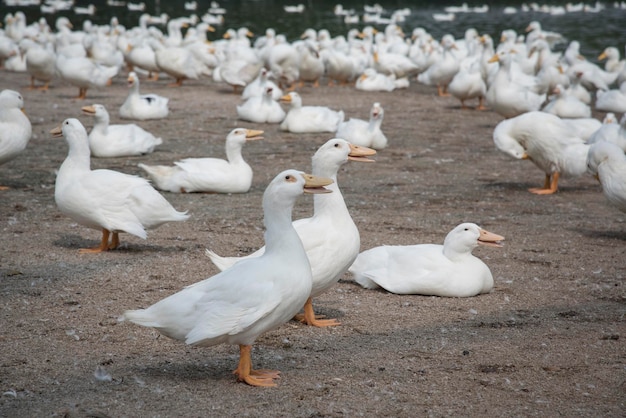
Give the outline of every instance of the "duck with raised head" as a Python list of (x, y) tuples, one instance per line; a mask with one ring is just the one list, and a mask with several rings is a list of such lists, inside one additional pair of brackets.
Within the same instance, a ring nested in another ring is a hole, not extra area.
[(120, 117), (127, 119), (145, 120), (154, 119), (161, 119), (167, 117), (169, 113), (169, 106), (168, 108), (169, 99), (165, 97), (155, 94), (139, 94), (140, 84), (139, 78), (135, 72), (130, 72), (127, 79), (129, 90), (129, 94), (119, 110)]
[[(321, 327), (339, 325), (335, 319), (321, 320), (315, 317), (312, 299), (326, 291), (338, 281), (352, 263), (359, 252), (360, 244), (359, 232), (349, 213), (337, 182), (337, 173), (341, 166), (349, 161), (358, 161), (365, 162), (372, 161), (368, 157), (374, 155), (375, 151), (368, 148), (356, 146), (340, 138), (333, 138), (320, 147), (312, 158), (313, 174), (330, 178), (335, 182), (327, 187), (334, 192), (332, 194), (314, 196), (314, 213), (312, 217), (295, 220), (293, 225), (303, 244), (311, 264), (313, 285), (309, 297), (304, 305), (304, 315), (300, 318), (305, 324)], [(268, 249), (264, 247), (245, 257), (222, 257), (207, 249), (207, 253), (215, 265), (223, 271), (242, 260), (261, 256)]]
[(143, 326), (154, 328), (163, 335), (192, 345), (209, 346), (225, 343), (239, 345), (240, 350), (239, 363), (234, 372), (238, 380), (253, 386), (273, 387), (280, 374), (278, 370), (253, 370), (251, 358), (252, 346), (258, 336), (287, 322), (296, 314), (310, 295), (312, 283), (311, 267), (302, 243), (291, 222), (292, 209), (297, 198), (304, 193), (325, 193), (330, 191), (323, 187), (331, 184), (332, 180), (307, 174), (294, 170), (288, 170), (276, 175), (263, 194), (263, 206), (266, 250), (263, 255), (243, 261), (218, 274), (189, 286), (145, 309), (126, 311), (122, 318)]
[(355, 281), (367, 289), (382, 288), (389, 292), (399, 294), (416, 294), (449, 297), (469, 297), (491, 292), (494, 285), (493, 276), (488, 266), (481, 260), (472, 254), (473, 249), (480, 245), (495, 247), (501, 247), (504, 237), (487, 231), (472, 223), (462, 223), (449, 232), (442, 245), (436, 244), (420, 244), (409, 246), (379, 246), (360, 253), (349, 270), (354, 276)]
[(280, 126), (280, 130), (297, 133), (335, 132), (338, 126), (344, 119), (344, 112), (333, 110), (325, 106), (303, 106), (301, 96), (296, 92), (291, 92), (286, 95), (282, 96), (280, 100), (282, 102), (289, 103), (290, 107)]
[(94, 248), (80, 249), (80, 253), (97, 253), (115, 249), (119, 244), (119, 233), (126, 232), (146, 240), (147, 235), (146, 230), (155, 228), (167, 222), (188, 220), (189, 216), (186, 212), (180, 212), (174, 209), (168, 201), (143, 178), (106, 169), (90, 170), (90, 152), (87, 132), (79, 120), (71, 118), (66, 120), (59, 126), (51, 131), (52, 137), (64, 137), (69, 146), (68, 155), (58, 171), (55, 186), (55, 200), (60, 211), (81, 225), (103, 231), (100, 245)]
[(251, 186), (253, 175), (252, 167), (242, 158), (242, 147), (246, 142), (263, 139), (263, 131), (237, 128), (228, 133), (225, 146), (227, 159), (209, 158), (188, 158), (174, 163), (174, 166), (151, 166), (141, 163), (137, 165), (145, 171), (158, 189), (175, 193), (205, 192), (210, 193), (247, 193)]
[[(22, 96), (19, 92), (8, 89), (0, 91), (0, 165), (15, 158), (25, 149), (32, 135), (32, 126), (29, 119), (24, 112), (24, 101)], [(0, 186), (0, 190), (6, 190), (7, 186)]]

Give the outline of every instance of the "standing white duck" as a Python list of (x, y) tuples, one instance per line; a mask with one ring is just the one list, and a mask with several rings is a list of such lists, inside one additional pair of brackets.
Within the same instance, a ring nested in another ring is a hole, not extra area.
[(367, 121), (361, 119), (351, 118), (347, 121), (341, 122), (334, 136), (344, 139), (353, 144), (377, 149), (384, 149), (387, 145), (388, 141), (381, 129), (381, 125), (384, 117), (384, 108), (377, 102), (372, 105), (370, 112), (370, 119)]
[(64, 136), (69, 146), (68, 155), (58, 171), (55, 186), (55, 201), (61, 211), (79, 224), (103, 231), (100, 246), (89, 249), (81, 249), (80, 253), (95, 253), (115, 249), (119, 244), (119, 232), (126, 232), (144, 239), (147, 237), (146, 229), (151, 229), (172, 221), (183, 221), (189, 218), (186, 212), (176, 211), (164, 197), (150, 185), (148, 181), (140, 177), (105, 169), (91, 170), (89, 144), (86, 130), (76, 118), (65, 119), (61, 127), (54, 128), (50, 133), (55, 137)]
[(491, 292), (494, 285), (493, 276), (488, 266), (481, 260), (472, 254), (472, 250), (479, 245), (501, 247), (504, 237), (487, 231), (472, 223), (462, 223), (447, 234), (443, 245), (431, 244), (421, 244), (409, 246), (379, 246), (360, 253), (349, 270), (354, 276), (357, 283), (368, 289), (383, 288), (389, 292), (399, 294), (414, 294), (450, 297), (468, 297)]
[[(320, 327), (338, 325), (337, 320), (316, 320), (311, 299), (321, 294), (334, 285), (347, 270), (359, 252), (360, 244), (359, 232), (350, 215), (337, 183), (337, 173), (340, 167), (349, 160), (371, 162), (367, 157), (375, 154), (374, 150), (353, 145), (342, 139), (334, 138), (326, 142), (313, 156), (312, 163), (314, 175), (331, 178), (335, 182), (328, 187), (334, 193), (324, 196), (314, 196), (314, 215), (309, 218), (300, 219), (293, 222), (293, 226), (301, 239), (311, 264), (313, 275), (313, 288), (304, 307), (303, 323)], [(245, 257), (222, 257), (207, 249), (207, 253), (217, 267), (223, 270), (244, 259), (258, 257), (266, 251), (264, 247)]]
[(79, 88), (79, 95), (75, 98), (80, 99), (85, 99), (88, 88), (100, 88), (111, 84), (111, 80), (119, 71), (119, 67), (109, 67), (95, 63), (88, 58), (84, 57), (67, 57), (61, 53), (57, 53), (55, 64), (61, 78), (67, 82)]
[(301, 96), (296, 92), (290, 92), (279, 100), (290, 104), (290, 108), (287, 113), (280, 126), (280, 130), (297, 133), (336, 132), (338, 126), (344, 119), (344, 111), (336, 111), (324, 106), (303, 106)]
[[(23, 111), (24, 106), (24, 102), (23, 98), (19, 92), (12, 90), (7, 89), (0, 91), (0, 165), (14, 158), (25, 149), (32, 135), (32, 127), (30, 121)], [(4, 190), (8, 187), (0, 186), (0, 190)]]
[(608, 201), (621, 211), (626, 213), (626, 156), (623, 151), (614, 143), (601, 141), (591, 145), (588, 154), (587, 161), (588, 171), (595, 176), (601, 183), (603, 192)]
[(493, 134), (494, 143), (499, 150), (517, 159), (529, 159), (545, 173), (544, 187), (528, 189), (532, 194), (554, 194), (558, 189), (558, 183), (560, 176), (571, 177), (578, 177), (586, 172), (586, 158), (589, 146), (574, 125), (554, 115), (544, 112), (537, 111), (525, 113), (513, 118), (502, 121), (496, 127)]
[(294, 170), (287, 170), (277, 175), (267, 188), (263, 196), (263, 205), (266, 251), (262, 256), (243, 261), (229, 269), (209, 278), (191, 285), (145, 309), (126, 311), (122, 318), (140, 325), (154, 328), (163, 335), (194, 345), (209, 346), (223, 343), (239, 345), (240, 351), (239, 363), (234, 372), (239, 380), (254, 386), (274, 386), (280, 372), (276, 370), (253, 370), (251, 358), (252, 345), (258, 336), (279, 326), (293, 318), (309, 296), (311, 289), (311, 267), (301, 241), (291, 223), (291, 213), (297, 197), (305, 193), (323, 193), (329, 191), (323, 187), (330, 184), (332, 180), (313, 176)]
[(189, 158), (176, 162), (174, 166), (150, 166), (143, 164), (138, 164), (148, 175), (158, 189), (175, 193), (209, 192), (220, 193), (246, 193), (250, 189), (253, 176), (252, 169), (242, 156), (242, 147), (246, 141), (258, 140), (262, 139), (263, 131), (238, 128), (231, 131), (226, 138), (226, 160), (215, 158)]
[(442, 49), (440, 57), (423, 72), (417, 75), (417, 80), (426, 85), (436, 86), (438, 91), (438, 96), (448, 96), (448, 86), (458, 71), (460, 67), (459, 61), (452, 50), (457, 49), (453, 35), (447, 34), (442, 37), (440, 45)]
[(121, 118), (128, 119), (144, 120), (153, 119), (161, 119), (167, 117), (169, 113), (168, 98), (154, 94), (140, 94), (139, 90), (140, 86), (139, 78), (135, 72), (130, 72), (127, 79), (129, 90), (129, 94), (119, 110), (119, 114)]
[(285, 112), (277, 101), (272, 98), (274, 89), (271, 87), (266, 87), (262, 96), (253, 96), (246, 100), (243, 104), (236, 107), (238, 117), (242, 120), (258, 123), (280, 123), (285, 117)]
[(488, 62), (499, 62), (500, 66), (487, 90), (486, 98), (489, 106), (495, 111), (506, 118), (511, 118), (524, 113), (539, 110), (546, 98), (545, 94), (536, 94), (531, 87), (518, 81), (519, 74), (512, 67), (512, 60), (510, 52), (502, 51), (491, 58)]
[(157, 137), (135, 124), (121, 124), (109, 125), (110, 118), (106, 108), (100, 104), (92, 104), (94, 105), (81, 107), (81, 110), (86, 114), (95, 117), (95, 123), (89, 135), (89, 144), (91, 151), (91, 155), (95, 157), (112, 157), (131, 156), (147, 154), (153, 152), (155, 147), (162, 144), (162, 139)]

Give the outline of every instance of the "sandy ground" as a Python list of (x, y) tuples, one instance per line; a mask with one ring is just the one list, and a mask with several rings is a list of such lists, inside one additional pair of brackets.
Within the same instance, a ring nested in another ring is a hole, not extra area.
[[(263, 389), (238, 383), (232, 373), (239, 355), (236, 346), (196, 348), (160, 336), (155, 331), (116, 320), (123, 311), (147, 306), (218, 271), (204, 254), (206, 247), (225, 255), (247, 254), (262, 245), (261, 195), (268, 181), (285, 168), (310, 169), (310, 157), (332, 134), (295, 135), (280, 132), (277, 125), (258, 125), (237, 121), (235, 107), (240, 101), (227, 87), (206, 80), (186, 82), (181, 89), (167, 87), (168, 80), (142, 83), (142, 90), (171, 97), (171, 115), (165, 120), (138, 123), (165, 140), (153, 154), (137, 158), (94, 159), (91, 166), (139, 174), (138, 162), (167, 164), (187, 156), (224, 156), (224, 137), (237, 126), (265, 129), (265, 140), (245, 145), (244, 154), (256, 173), (251, 191), (244, 195), (164, 194), (174, 207), (192, 214), (190, 221), (166, 225), (150, 232), (146, 241), (124, 234), (120, 250), (96, 255), (80, 255), (77, 249), (98, 244), (100, 233), (80, 226), (59, 212), (54, 201), (55, 172), (65, 158), (68, 145), (61, 139), (53, 139), (48, 132), (67, 117), (78, 117), (89, 127), (94, 122), (80, 113), (80, 106), (97, 102), (108, 106), (114, 124), (127, 91), (123, 75), (105, 90), (88, 92), (87, 101), (73, 100), (78, 90), (57, 81), (48, 93), (27, 90), (28, 76), (1, 72), (0, 87), (21, 90), (34, 130), (26, 152), (0, 167), (0, 183), (12, 188), (0, 193), (0, 288), (2, 323), (0, 338), (0, 417), (60, 416), (137, 417), (275, 416), (296, 417), (347, 416), (621, 416), (626, 409), (625, 290), (626, 216), (607, 203), (597, 182), (589, 176), (562, 181), (560, 192), (552, 196), (532, 196), (526, 188), (542, 185), (544, 175), (529, 161), (515, 161), (497, 151), (492, 141), (492, 130), (501, 118), (492, 111), (461, 110), (455, 98), (438, 98), (434, 89), (414, 84), (409, 89), (388, 93), (364, 93), (348, 87), (301, 88), (304, 103), (344, 109), (347, 117), (367, 118), (371, 103), (379, 100), (386, 110), (383, 128), (391, 145), (376, 156), (376, 164), (349, 163), (340, 171), (339, 182), (352, 215), (360, 230), (362, 250), (384, 244), (442, 243), (449, 229), (466, 220), (506, 237), (505, 248), (478, 248), (473, 252), (491, 267), (496, 283), (493, 293), (467, 299), (396, 295), (360, 288), (347, 273), (336, 286), (315, 301), (317, 312), (339, 319), (343, 325), (319, 330), (292, 321), (259, 338), (253, 352), (254, 367), (282, 370), (278, 388)], [(293, 218), (309, 216), (312, 209), (312, 197), (301, 197)]]

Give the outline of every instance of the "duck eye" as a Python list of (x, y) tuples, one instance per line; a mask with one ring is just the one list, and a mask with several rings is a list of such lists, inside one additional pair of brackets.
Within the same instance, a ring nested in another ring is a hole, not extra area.
[(339, 143), (335, 143), (335, 145), (333, 145), (337, 148), (341, 146), (340, 145)]

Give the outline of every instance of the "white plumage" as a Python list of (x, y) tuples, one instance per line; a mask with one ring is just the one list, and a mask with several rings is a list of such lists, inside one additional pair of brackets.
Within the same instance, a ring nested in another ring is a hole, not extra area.
[(143, 326), (152, 327), (168, 337), (196, 345), (207, 346), (223, 343), (240, 345), (240, 361), (235, 373), (238, 379), (255, 386), (275, 386), (274, 379), (279, 376), (279, 371), (261, 370), (252, 370), (250, 356), (251, 346), (259, 335), (275, 328), (291, 319), (305, 302), (311, 292), (311, 268), (302, 244), (291, 223), (291, 213), (297, 197), (304, 192), (327, 192), (322, 186), (330, 184), (332, 180), (312, 176), (293, 170), (287, 170), (275, 177), (264, 193), (263, 200), (266, 251), (262, 256), (244, 261), (214, 276), (189, 286), (145, 309), (124, 312), (123, 318)]
[[(367, 156), (375, 154), (374, 150), (353, 145), (342, 139), (335, 138), (326, 142), (313, 156), (313, 173), (318, 176), (329, 177), (335, 181), (328, 188), (334, 192), (328, 195), (315, 196), (314, 213), (313, 217), (296, 220), (293, 225), (301, 239), (311, 264), (313, 275), (313, 285), (310, 297), (304, 308), (304, 321), (311, 325), (320, 326), (337, 325), (335, 320), (320, 321), (315, 318), (311, 299), (324, 292), (337, 282), (351, 264), (358, 253), (360, 245), (359, 232), (348, 211), (337, 183), (337, 173), (340, 167), (349, 160), (360, 161), (370, 161)], [(258, 257), (267, 249), (262, 248), (245, 257), (221, 257), (211, 251), (206, 251), (215, 265), (223, 270), (243, 259)]]
[(119, 110), (120, 117), (127, 119), (145, 120), (152, 119), (161, 119), (167, 117), (169, 113), (169, 106), (168, 108), (169, 99), (160, 95), (152, 94), (140, 94), (139, 90), (140, 86), (139, 78), (135, 72), (130, 72), (127, 79), (129, 88), (129, 94)]
[(135, 124), (119, 124), (111, 125), (108, 112), (104, 106), (100, 104), (94, 104), (94, 105), (81, 107), (84, 113), (95, 117), (95, 123), (89, 135), (89, 144), (92, 156), (97, 157), (112, 157), (131, 156), (147, 154), (153, 152), (155, 147), (162, 144), (162, 139), (154, 135)]
[(421, 244), (410, 246), (383, 246), (377, 247), (361, 252), (349, 270), (359, 284), (368, 289), (383, 288), (391, 293), (431, 295), (449, 297), (468, 297), (490, 292), (493, 288), (494, 282), (490, 269), (484, 262), (472, 254), (472, 250), (479, 245), (499, 246), (504, 237), (486, 231), (472, 223), (463, 223), (454, 228), (446, 237), (443, 245), (431, 244)]
[[(105, 169), (91, 170), (89, 145), (86, 131), (81, 122), (74, 118), (63, 121), (62, 126), (52, 130), (51, 134), (56, 137), (64, 136), (69, 146), (68, 155), (58, 171), (55, 186), (55, 200), (59, 210), (76, 222), (87, 227), (102, 230), (102, 238), (100, 246), (92, 249), (84, 249), (80, 252), (100, 252), (116, 248), (119, 243), (118, 233), (126, 232), (144, 239), (147, 237), (146, 229), (151, 229), (171, 221), (182, 221), (188, 219), (189, 215), (175, 210), (163, 196), (150, 185), (148, 181), (140, 177)], [(109, 234), (113, 234), (110, 244)]]
[(225, 145), (227, 160), (215, 158), (189, 158), (176, 162), (174, 166), (152, 166), (141, 164), (137, 165), (145, 171), (158, 189), (175, 193), (207, 192), (224, 193), (246, 193), (250, 188), (253, 176), (252, 169), (242, 156), (242, 147), (246, 141), (262, 139), (263, 131), (236, 128), (228, 134)]
[(281, 98), (281, 101), (289, 103), (290, 107), (280, 126), (280, 130), (298, 133), (336, 132), (338, 126), (344, 119), (344, 111), (336, 111), (324, 106), (303, 106), (301, 96), (295, 92), (291, 92)]
[(372, 105), (370, 112), (370, 119), (367, 121), (361, 119), (351, 118), (347, 121), (341, 122), (339, 125), (335, 136), (344, 139), (353, 144), (378, 149), (384, 149), (387, 145), (388, 141), (381, 129), (381, 125), (384, 117), (384, 108), (377, 102)]

